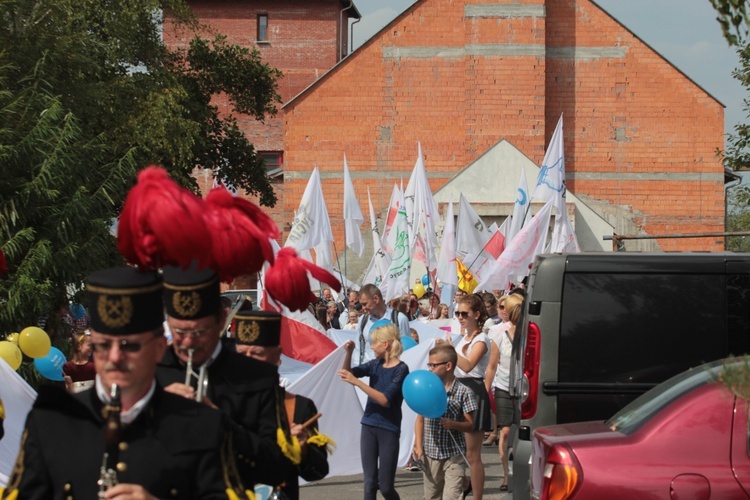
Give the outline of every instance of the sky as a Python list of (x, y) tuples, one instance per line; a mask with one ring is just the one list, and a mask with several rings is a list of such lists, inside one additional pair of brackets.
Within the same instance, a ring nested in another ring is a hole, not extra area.
[[(742, 103), (747, 94), (736, 79), (732, 78), (732, 71), (738, 66), (738, 57), (735, 50), (729, 47), (723, 37), (715, 13), (708, 0), (595, 0), (597, 4), (649, 45), (704, 89), (725, 105), (725, 133), (731, 133), (735, 124), (746, 121)], [(353, 0), (363, 19), (354, 26), (354, 48), (359, 46), (415, 2), (411, 0)]]

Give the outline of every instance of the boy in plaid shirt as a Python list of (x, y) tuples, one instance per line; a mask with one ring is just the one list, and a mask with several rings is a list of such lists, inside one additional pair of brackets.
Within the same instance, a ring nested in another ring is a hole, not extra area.
[(463, 499), (464, 468), (466, 447), (464, 432), (471, 432), (473, 428), (473, 414), (477, 407), (473, 393), (464, 385), (456, 381), (454, 371), (457, 361), (457, 353), (451, 344), (442, 343), (430, 350), (428, 368), (443, 381), (447, 394), (447, 407), (442, 417), (438, 419), (428, 418), (418, 415), (415, 425), (415, 443), (413, 451), (413, 457), (424, 462), (424, 499), (429, 500)]

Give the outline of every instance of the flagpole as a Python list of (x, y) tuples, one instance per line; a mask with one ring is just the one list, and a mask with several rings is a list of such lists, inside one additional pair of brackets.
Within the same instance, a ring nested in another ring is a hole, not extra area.
[(333, 240), (334, 251), (336, 255), (336, 259), (340, 276), (341, 278), (342, 287), (345, 293), (345, 295), (348, 294), (346, 283), (343, 275), (341, 271), (341, 269), (340, 262), (336, 245), (335, 240)]

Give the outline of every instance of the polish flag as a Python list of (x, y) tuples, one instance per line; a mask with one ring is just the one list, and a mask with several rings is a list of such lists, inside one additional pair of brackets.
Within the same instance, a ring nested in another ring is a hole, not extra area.
[(318, 363), (336, 349), (337, 345), (327, 336), (326, 332), (320, 323), (310, 311), (306, 309), (300, 312), (292, 311), (280, 304), (275, 303), (268, 295), (264, 293), (263, 309), (273, 311), (280, 311), (282, 316), (280, 343), (283, 354), (293, 359), (313, 364)]

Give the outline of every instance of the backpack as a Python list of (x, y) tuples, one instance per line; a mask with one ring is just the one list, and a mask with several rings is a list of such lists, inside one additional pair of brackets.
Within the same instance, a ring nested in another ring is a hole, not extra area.
[[(360, 358), (360, 364), (364, 363), (364, 357), (366, 342), (364, 335), (364, 330), (365, 326), (369, 320), (370, 314), (364, 314), (360, 321), (359, 326), (359, 336)], [(399, 311), (394, 308), (391, 312), (391, 322), (398, 327), (399, 325), (398, 321), (398, 317)]]

